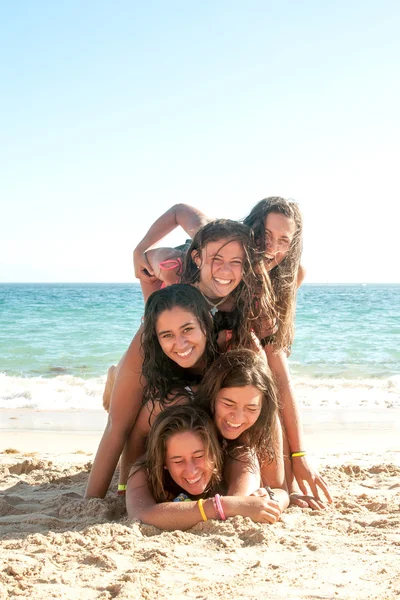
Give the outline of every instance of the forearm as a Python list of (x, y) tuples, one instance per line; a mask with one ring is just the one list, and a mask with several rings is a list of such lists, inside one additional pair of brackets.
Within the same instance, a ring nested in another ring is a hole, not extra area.
[[(128, 497), (127, 500), (127, 510), (129, 518), (136, 518), (145, 523), (159, 528), (165, 530), (177, 530), (175, 529), (185, 530), (192, 527), (203, 520), (198, 505), (197, 501), (187, 502), (166, 502), (153, 505), (142, 510), (132, 509)], [(216, 517), (211, 498), (203, 501), (203, 508), (206, 515), (207, 519), (215, 519)]]
[(176, 204), (155, 221), (146, 234), (136, 247), (135, 252), (139, 251), (142, 252), (146, 251), (157, 243), (177, 227), (181, 226), (191, 238), (196, 233), (198, 229), (210, 221), (210, 219), (200, 211), (193, 207), (182, 203)]
[(257, 457), (253, 456), (249, 453), (248, 460), (240, 459), (236, 459), (228, 457), (225, 462), (224, 471), (224, 478), (227, 485), (227, 496), (248, 496), (260, 487), (261, 480), (260, 469)]
[(290, 381), (280, 389), (280, 396), (282, 404), (281, 409), (282, 418), (286, 433), (289, 446), (290, 452), (295, 452), (304, 449), (304, 440), (303, 429), (299, 407), (297, 401), (292, 384)]
[(109, 421), (101, 440), (93, 464), (90, 474), (85, 495), (86, 498), (96, 497), (103, 498), (106, 494), (115, 470), (125, 442), (126, 436), (122, 430), (117, 430), (113, 429), (112, 425)]
[(281, 488), (271, 488), (274, 493), (274, 498), (279, 504), (281, 511), (283, 512), (289, 505), (290, 500), (289, 495), (287, 491)]
[(293, 452), (304, 449), (303, 429), (302, 425), (300, 412), (291, 378), (286, 356), (282, 351), (275, 354), (274, 349), (272, 345), (268, 345), (265, 349), (269, 366), (276, 382), (278, 389), (281, 416), (284, 428), (286, 432), (290, 452)]
[[(168, 502), (157, 504), (141, 509), (133, 505), (130, 494), (135, 493), (128, 490), (127, 503), (127, 508), (128, 516), (133, 519), (138, 519), (144, 523), (166, 530), (186, 530), (203, 521), (197, 502)], [(252, 507), (252, 501), (257, 499), (240, 496), (222, 496), (221, 501), (225, 518), (237, 516), (249, 517), (256, 521), (259, 521), (260, 507)], [(215, 510), (212, 498), (203, 501), (203, 507), (207, 520), (216, 519), (220, 519)]]

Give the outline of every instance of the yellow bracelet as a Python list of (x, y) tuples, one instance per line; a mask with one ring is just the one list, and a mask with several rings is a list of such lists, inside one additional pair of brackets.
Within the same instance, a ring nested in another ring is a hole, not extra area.
[(202, 516), (203, 521), (207, 521), (208, 519), (204, 510), (203, 505), (203, 499), (199, 499), (197, 502), (201, 516)]
[(307, 453), (304, 451), (301, 451), (297, 452), (291, 453), (291, 458), (296, 457), (302, 457), (306, 455)]

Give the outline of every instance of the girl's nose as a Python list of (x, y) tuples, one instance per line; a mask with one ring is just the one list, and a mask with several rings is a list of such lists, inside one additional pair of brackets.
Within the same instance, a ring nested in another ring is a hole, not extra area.
[(176, 351), (180, 351), (184, 350), (186, 345), (186, 341), (183, 337), (179, 336), (178, 335), (175, 339), (175, 349)]
[(243, 422), (243, 411), (239, 408), (238, 408), (232, 413), (231, 414), (231, 418), (232, 422), (237, 424)]
[(196, 473), (197, 469), (195, 464), (192, 462), (188, 462), (185, 470), (187, 475), (192, 476)]

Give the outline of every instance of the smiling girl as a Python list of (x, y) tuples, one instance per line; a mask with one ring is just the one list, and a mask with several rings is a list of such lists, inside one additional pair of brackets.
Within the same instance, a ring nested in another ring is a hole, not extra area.
[[(282, 431), (278, 415), (278, 402), (276, 390), (267, 363), (263, 354), (244, 349), (237, 349), (220, 356), (207, 370), (196, 394), (200, 405), (209, 410), (213, 416), (214, 422), (222, 437), (226, 454), (230, 459), (227, 463), (226, 475), (232, 493), (248, 494), (254, 490), (254, 486), (260, 478), (260, 468), (263, 484), (275, 488), (276, 496), (282, 510), (288, 506), (283, 458), (283, 446)], [(242, 462), (252, 463), (244, 471)]]
[(222, 489), (222, 455), (215, 429), (209, 416), (202, 409), (189, 406), (174, 406), (168, 408), (158, 415), (149, 435), (146, 455), (135, 464), (128, 480), (126, 500), (128, 516), (133, 519), (138, 519), (147, 524), (168, 530), (187, 529), (202, 521), (213, 519), (223, 520), (238, 515), (249, 517), (256, 522), (275, 523), (281, 513), (280, 504), (267, 494), (243, 497), (237, 496), (220, 496)]

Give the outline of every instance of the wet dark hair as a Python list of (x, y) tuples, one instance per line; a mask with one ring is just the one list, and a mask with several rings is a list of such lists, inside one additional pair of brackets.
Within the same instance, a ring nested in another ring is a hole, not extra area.
[(264, 354), (246, 349), (238, 349), (223, 354), (209, 367), (205, 373), (196, 395), (200, 405), (214, 414), (217, 396), (221, 389), (226, 388), (252, 386), (259, 390), (262, 395), (262, 403), (260, 415), (255, 423), (240, 436), (240, 441), (236, 440), (227, 444), (232, 447), (244, 447), (255, 451), (260, 462), (267, 458), (273, 459), (274, 434), (278, 409), (278, 400), (276, 388)]
[(199, 436), (204, 445), (207, 462), (212, 470), (212, 476), (203, 495), (210, 495), (220, 482), (222, 469), (222, 453), (215, 427), (209, 414), (201, 408), (187, 405), (176, 405), (167, 408), (157, 415), (147, 438), (147, 447), (145, 455), (134, 464), (130, 476), (141, 468), (147, 469), (148, 477), (148, 486), (156, 502), (164, 502), (169, 500), (170, 493), (179, 493), (180, 490), (165, 468), (166, 452), (166, 444), (168, 439), (174, 435), (188, 431)]
[(152, 293), (146, 303), (143, 324), (143, 332), (141, 338), (141, 351), (143, 356), (142, 375), (146, 380), (143, 392), (143, 403), (159, 401), (163, 407), (180, 395), (189, 395), (184, 389), (190, 381), (191, 376), (188, 369), (181, 367), (166, 355), (161, 348), (156, 331), (158, 317), (164, 311), (179, 307), (190, 312), (196, 317), (205, 336), (206, 340), (204, 357), (206, 367), (214, 360), (218, 353), (213, 326), (213, 322), (207, 303), (199, 290), (189, 284), (175, 284)]
[(254, 347), (252, 331), (258, 335), (261, 329), (260, 316), (273, 322), (275, 317), (274, 301), (271, 283), (263, 261), (263, 257), (256, 247), (253, 234), (250, 228), (242, 223), (227, 219), (217, 219), (207, 224), (197, 231), (185, 256), (181, 281), (194, 285), (198, 284), (201, 278), (201, 271), (194, 262), (194, 257), (200, 256), (207, 243), (221, 241), (221, 248), (235, 240), (242, 245), (244, 252), (244, 258), (242, 266), (242, 279), (231, 295), (235, 303), (235, 308), (230, 312), (232, 336), (231, 347)]
[(288, 251), (284, 259), (269, 272), (275, 298), (278, 321), (278, 328), (274, 336), (274, 344), (277, 350), (289, 350), (293, 342), (298, 274), (302, 250), (302, 233), (303, 229), (301, 212), (296, 202), (279, 197), (269, 197), (262, 200), (255, 205), (249, 214), (242, 222), (250, 227), (254, 233), (255, 242), (259, 250), (264, 253), (266, 249), (265, 220), (268, 214), (275, 213), (282, 215), (294, 221), (296, 229)]

